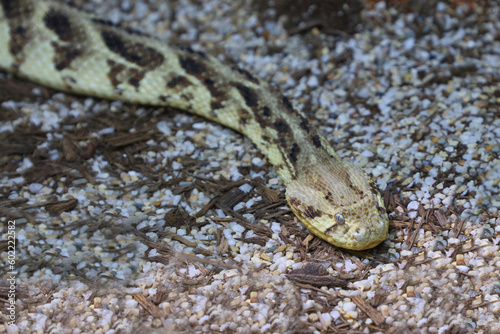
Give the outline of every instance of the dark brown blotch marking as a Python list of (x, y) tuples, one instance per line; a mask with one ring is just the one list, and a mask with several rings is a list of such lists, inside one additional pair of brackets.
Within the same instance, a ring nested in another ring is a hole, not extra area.
[(18, 16), (20, 11), (16, 10), (19, 6), (14, 6), (15, 1), (9, 0), (0, 0), (0, 5), (1, 5), (7, 19), (12, 19)]
[(300, 127), (308, 133), (310, 132), (310, 129), (309, 128), (307, 119), (301, 115), (299, 115), (300, 119), (301, 119), (300, 126)]
[(84, 54), (82, 50), (71, 45), (61, 45), (55, 42), (51, 44), (55, 51), (54, 59), (55, 67), (59, 72), (70, 66), (73, 61)]
[(335, 223), (334, 224), (326, 229), (324, 233), (326, 234), (332, 231), (337, 229), (339, 225)]
[(179, 61), (182, 68), (188, 73), (197, 77), (200, 77), (204, 75), (207, 71), (207, 69), (205, 65), (191, 57), (183, 56), (185, 57), (180, 57)]
[[(181, 94), (181, 99), (182, 97), (185, 101), (189, 102), (192, 101), (194, 97), (193, 96), (191, 92), (187, 92), (189, 93)], [(190, 103), (189, 108), (193, 109), (192, 108), (192, 105)]]
[(109, 59), (108, 58), (107, 63), (110, 69), (107, 75), (111, 82), (112, 86), (116, 88), (121, 82), (121, 79), (120, 81), (119, 76), (126, 68), (126, 66), (122, 64), (116, 62), (113, 60)]
[(133, 63), (148, 70), (154, 69), (160, 66), (164, 60), (164, 56), (156, 50), (141, 43), (133, 42), (121, 36), (117, 33), (109, 30), (101, 30), (101, 36), (106, 46), (113, 52), (119, 55), (128, 61)]
[(166, 83), (166, 86), (170, 88), (183, 88), (187, 87), (191, 85), (191, 83), (187, 77), (183, 76), (175, 76)]
[(135, 68), (129, 68), (123, 64), (122, 64), (108, 58), (107, 63), (109, 65), (110, 69), (107, 75), (113, 87), (117, 88), (119, 84), (125, 81), (137, 89), (139, 88), (140, 82), (145, 76), (145, 71), (142, 71)]
[(227, 100), (228, 98), (225, 92), (217, 87), (217, 83), (213, 80), (209, 78), (205, 78), (203, 81), (205, 85), (208, 89), (210, 93), (212, 98), (211, 103), (212, 109), (219, 109), (223, 108), (223, 102)]
[(224, 107), (222, 103), (218, 101), (212, 101), (211, 104), (211, 108), (214, 109), (222, 109)]
[(246, 110), (242, 108), (240, 109), (238, 109), (237, 113), (238, 113), (240, 120), (240, 121), (242, 125), (246, 125), (248, 122), (252, 117), (250, 113)]
[(215, 87), (215, 81), (209, 78), (205, 78), (203, 81), (206, 86), (209, 87), (213, 87), (211, 88)]
[(246, 86), (237, 83), (236, 87), (241, 95), (245, 101), (246, 105), (250, 108), (254, 108), (258, 106), (258, 99), (257, 95), (254, 90)]
[[(0, 0), (0, 4), (2, 8), (9, 25), (11, 38), (9, 42), (9, 51), (15, 56), (19, 55), (30, 40), (34, 37), (29, 32), (26, 22), (29, 22), (34, 12), (30, 3), (25, 1)], [(20, 62), (22, 62), (21, 58)]]
[(281, 150), (282, 154), (286, 154), (284, 152), (288, 150), (288, 142), (286, 137), (284, 136), (280, 136), (278, 140), (280, 152)]
[(47, 11), (43, 18), (43, 21), (46, 27), (58, 36), (58, 41), (53, 41), (51, 44), (54, 49), (54, 60), (55, 67), (59, 72), (66, 68), (70, 67), (73, 61), (85, 53), (84, 46), (78, 41), (85, 40), (84, 31), (80, 29), (71, 23), (71, 19), (65, 12), (52, 8)]
[(18, 26), (11, 30), (11, 35), (12, 37), (9, 44), (9, 49), (13, 55), (17, 55), (22, 52), (22, 51), (30, 39), (27, 36), (27, 31), (25, 27), (21, 26)]
[(294, 164), (296, 163), (298, 159), (297, 157), (300, 152), (300, 148), (297, 143), (293, 143), (292, 147), (291, 152), (289, 155), (290, 161)]
[(283, 96), (282, 101), (283, 104), (286, 110), (291, 113), (296, 113), (296, 112), (293, 107), (293, 106), (290, 101), (286, 96)]
[(74, 40), (75, 36), (74, 33), (75, 29), (72, 25), (69, 17), (62, 12), (54, 9), (50, 9), (43, 18), (44, 23), (48, 29), (52, 30), (59, 38), (61, 40), (67, 42)]
[(271, 115), (271, 111), (269, 107), (265, 106), (263, 108), (262, 114), (267, 117), (270, 117)]
[(315, 134), (312, 138), (313, 145), (317, 148), (319, 148), (323, 145), (321, 145), (321, 141), (319, 135)]
[(303, 211), (299, 208), (301, 206), (302, 202), (296, 198), (292, 197), (291, 196), (288, 200), (289, 204), (294, 208), (299, 211)]
[(286, 122), (286, 121), (282, 119), (279, 119), (273, 123), (274, 127), (278, 132), (280, 134), (285, 134), (290, 132), (291, 130), (289, 126)]
[(219, 102), (222, 102), (223, 100), (227, 100), (227, 97), (224, 91), (218, 88), (216, 82), (213, 80), (209, 78), (205, 78), (203, 81), (205, 85), (208, 89), (209, 90), (212, 97)]
[(272, 127), (270, 110), (267, 106), (263, 106), (262, 112), (256, 111), (254, 113), (255, 118), (259, 125), (263, 128), (268, 128)]
[(311, 219), (318, 218), (316, 217), (320, 217), (324, 214), (322, 212), (316, 209), (312, 206), (307, 206), (304, 211), (303, 210), (305, 216)]
[(11, 20), (18, 19), (24, 19), (30, 17), (33, 13), (33, 9), (29, 2), (21, 0), (0, 0), (0, 4), (7, 19)]
[(130, 76), (127, 80), (130, 84), (136, 88), (136, 90), (138, 89), (140, 85), (140, 81), (144, 78), (146, 72), (138, 70), (134, 68), (130, 68), (129, 71)]

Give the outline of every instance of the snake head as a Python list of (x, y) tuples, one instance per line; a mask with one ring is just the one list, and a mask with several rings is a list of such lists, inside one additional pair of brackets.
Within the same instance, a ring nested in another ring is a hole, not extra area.
[(298, 176), (287, 185), (286, 195), (288, 203), (295, 214), (313, 234), (338, 247), (355, 250), (361, 250), (374, 247), (386, 239), (388, 232), (388, 218), (382, 198), (376, 188), (370, 185), (368, 178), (364, 172), (353, 164), (341, 160), (337, 160), (325, 165), (316, 165), (303, 170)]

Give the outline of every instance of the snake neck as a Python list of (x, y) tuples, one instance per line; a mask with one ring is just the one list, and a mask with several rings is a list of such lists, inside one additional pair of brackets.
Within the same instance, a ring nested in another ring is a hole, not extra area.
[(274, 166), (282, 180), (287, 184), (298, 177), (301, 171), (297, 166), (306, 166), (331, 157), (338, 159), (326, 141), (310, 125), (304, 114), (298, 111), (289, 100), (265, 82), (238, 67), (224, 65), (215, 57), (189, 48), (185, 49), (173, 48), (164, 42), (118, 26), (58, 2), (46, 1), (21, 0), (0, 2), (0, 67), (15, 74), (58, 90), (140, 104), (169, 106), (202, 116), (240, 132), (250, 138)]
[(293, 211), (312, 232), (333, 244), (353, 249), (363, 249), (374, 246), (384, 240), (387, 234), (388, 220), (380, 194), (372, 189), (366, 176), (360, 169), (339, 159), (329, 144), (309, 123), (304, 114), (297, 110), (289, 100), (258, 78), (239, 68), (222, 64), (217, 58), (190, 48), (182, 49), (172, 47), (164, 42), (80, 11), (61, 2), (48, 0), (0, 0), (0, 68), (57, 90), (138, 104), (172, 107), (202, 116), (238, 131), (250, 138), (274, 166), (287, 188), (287, 198)]

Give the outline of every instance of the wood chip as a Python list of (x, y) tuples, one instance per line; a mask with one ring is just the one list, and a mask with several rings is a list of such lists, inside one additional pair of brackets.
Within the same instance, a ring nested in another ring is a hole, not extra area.
[(65, 136), (62, 141), (62, 147), (63, 149), (64, 157), (67, 161), (72, 162), (76, 161), (78, 159), (78, 155), (76, 146), (68, 136)]
[(448, 219), (445, 215), (441, 210), (434, 212), (434, 215), (438, 221), (441, 226), (444, 227), (446, 224), (448, 220)]
[[(159, 253), (165, 255), (165, 257), (144, 257), (145, 260), (158, 262), (166, 264), (169, 263), (169, 258), (177, 259), (177, 260), (203, 264), (206, 265), (211, 265), (215, 267), (220, 267), (233, 269), (237, 268), (236, 266), (219, 261), (216, 261), (198, 257), (198, 256), (190, 254), (186, 254), (173, 251), (169, 246), (160, 243), (156, 243), (150, 240), (145, 238), (142, 242), (146, 244), (150, 249), (155, 249)], [(202, 254), (206, 256), (208, 254)], [(146, 255), (148, 252), (146, 250)], [(210, 251), (210, 255), (212, 255)]]
[(257, 237), (252, 237), (248, 238), (236, 238), (236, 240), (241, 241), (247, 243), (252, 243), (257, 244), (263, 247), (267, 244), (267, 240), (263, 238)]
[(216, 233), (217, 241), (216, 251), (218, 255), (225, 255), (229, 251), (229, 247), (227, 238), (225, 237), (222, 229), (218, 229)]
[(385, 319), (380, 312), (367, 303), (359, 296), (355, 296), (352, 300), (357, 306), (360, 310), (361, 310), (378, 326), (382, 325), (385, 321)]
[(60, 201), (54, 201), (44, 204), (46, 210), (53, 216), (57, 216), (63, 212), (65, 212), (73, 210), (78, 204), (78, 200), (74, 198), (72, 198), (72, 199)]
[(306, 246), (307, 247), (309, 243), (314, 237), (314, 235), (313, 234), (309, 234), (302, 242), (302, 244)]
[(175, 227), (191, 226), (195, 224), (196, 223), (196, 219), (189, 214), (185, 209), (180, 206), (177, 206), (165, 214), (164, 218), (168, 226)]
[(106, 138), (105, 141), (106, 143), (114, 147), (121, 147), (125, 146), (130, 145), (137, 142), (143, 142), (151, 139), (154, 138), (154, 135), (150, 133), (136, 133), (132, 134), (128, 133), (122, 133)]
[(162, 310), (145, 297), (142, 293), (138, 293), (134, 295), (133, 296), (133, 297), (149, 314), (158, 319), (163, 319), (165, 316)]
[(286, 276), (291, 280), (299, 283), (306, 284), (319, 287), (325, 286), (330, 287), (347, 287), (347, 281), (336, 277), (330, 276), (326, 270), (321, 264), (313, 263), (307, 263), (304, 267), (300, 269), (293, 270)]
[(252, 183), (256, 189), (258, 193), (262, 195), (269, 203), (276, 203), (280, 202), (280, 200), (277, 191), (269, 188), (265, 185), (262, 179), (258, 178), (255, 178)]

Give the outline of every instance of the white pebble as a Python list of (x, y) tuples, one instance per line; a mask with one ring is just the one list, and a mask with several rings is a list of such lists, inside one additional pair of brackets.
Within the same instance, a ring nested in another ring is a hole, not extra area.
[(415, 39), (413, 38), (409, 38), (404, 41), (404, 48), (409, 51), (413, 49), (415, 44)]
[(202, 122), (200, 122), (192, 124), (192, 128), (195, 129), (199, 130), (204, 129), (207, 127), (207, 124)]
[(157, 123), (157, 129), (163, 134), (167, 136), (171, 135), (171, 125), (169, 122), (163, 121), (161, 121)]
[(335, 320), (339, 318), (340, 318), (340, 312), (339, 312), (336, 310), (332, 310), (330, 313), (331, 317)]
[(318, 86), (318, 80), (316, 76), (312, 76), (308, 78), (307, 85), (310, 87), (314, 87)]
[(429, 186), (433, 185), (436, 181), (434, 178), (430, 177), (426, 177), (425, 180), (425, 184)]
[(347, 302), (345, 303), (344, 303), (342, 307), (345, 312), (354, 311), (356, 308), (356, 304), (355, 304), (351, 302)]
[(471, 269), (467, 266), (465, 266), (459, 265), (461, 266), (456, 266), (456, 268), (462, 272), (467, 272)]
[(33, 183), (29, 185), (28, 188), (31, 193), (35, 194), (37, 193), (42, 189), (43, 185), (39, 183)]
[(419, 202), (417, 201), (411, 201), (407, 206), (407, 210), (417, 210), (419, 206)]
[(370, 92), (368, 88), (366, 87), (362, 87), (357, 93), (357, 97), (363, 99), (368, 99), (370, 96)]
[(368, 150), (364, 150), (361, 154), (361, 156), (369, 158), (374, 156), (374, 153)]
[(252, 158), (252, 164), (258, 167), (262, 167), (267, 163), (261, 159), (257, 157), (253, 157), (255, 158)]
[(252, 186), (248, 184), (244, 184), (240, 186), (239, 189), (245, 193), (249, 193), (252, 189)]
[(25, 157), (26, 158), (23, 158), (22, 162), (19, 168), (17, 168), (16, 172), (21, 173), (26, 170), (34, 166), (33, 165), (33, 164), (29, 158)]

